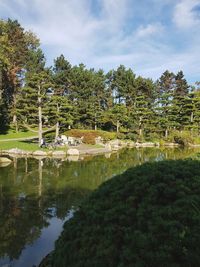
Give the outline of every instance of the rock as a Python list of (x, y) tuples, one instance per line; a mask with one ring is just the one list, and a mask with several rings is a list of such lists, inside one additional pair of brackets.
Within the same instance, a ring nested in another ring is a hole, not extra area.
[(95, 138), (95, 144), (99, 144), (99, 145), (103, 144), (103, 140), (101, 136), (99, 136)]
[(179, 146), (179, 144), (173, 143), (164, 143), (164, 146), (175, 147)]
[(11, 164), (12, 160), (8, 159), (10, 158), (4, 157), (0, 157), (0, 167), (5, 167)]
[(80, 154), (78, 149), (68, 149), (67, 154), (68, 155), (74, 155), (72, 156), (79, 155)]
[(105, 146), (105, 150), (106, 148), (109, 152), (110, 151), (112, 150), (110, 143), (106, 143)]
[(121, 147), (118, 145), (113, 145), (112, 148), (113, 151), (118, 151)]
[(114, 139), (116, 140), (112, 140), (109, 142), (111, 146), (120, 146), (121, 142), (119, 139)]
[(22, 155), (25, 154), (25, 156), (28, 152), (25, 151), (17, 148), (14, 148), (7, 151), (9, 152), (7, 153), (12, 154), (18, 154)]
[(129, 141), (128, 143), (127, 141), (127, 146), (130, 148), (132, 148), (136, 146), (135, 142), (131, 141)]
[(68, 137), (64, 135), (61, 135), (61, 139), (64, 144), (68, 144)]
[(79, 155), (70, 155), (67, 157), (68, 161), (78, 161), (79, 159)]
[(155, 143), (151, 142), (145, 142), (147, 143), (142, 143), (142, 147), (154, 147), (155, 145)]
[(110, 153), (105, 153), (105, 158), (110, 158), (112, 154)]
[(127, 141), (121, 140), (120, 142), (120, 146), (125, 147), (127, 147), (128, 144)]
[(155, 147), (156, 145), (156, 144), (152, 142), (148, 142), (142, 143), (136, 142), (135, 145), (137, 147)]
[(52, 151), (52, 156), (55, 157), (65, 157), (66, 156), (66, 152), (64, 151), (54, 151), (53, 153)]
[(33, 156), (47, 156), (47, 152), (43, 151), (38, 151), (40, 150), (33, 152)]
[(12, 162), (9, 158), (5, 157), (0, 157), (0, 164), (11, 163)]

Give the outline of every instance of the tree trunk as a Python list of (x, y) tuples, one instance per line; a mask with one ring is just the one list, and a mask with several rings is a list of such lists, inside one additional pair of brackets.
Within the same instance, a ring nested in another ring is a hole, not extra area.
[(60, 125), (59, 126), (59, 121), (56, 122), (56, 127), (55, 140), (56, 141), (59, 135)]
[(26, 156), (25, 159), (25, 173), (28, 173), (28, 161)]
[(118, 119), (117, 122), (117, 126), (116, 124), (117, 130), (117, 134), (119, 131), (120, 124)]
[(95, 123), (94, 128), (95, 132), (97, 129), (97, 125), (96, 116), (96, 112), (95, 115), (95, 120), (94, 125)]
[(39, 177), (39, 181), (38, 190), (39, 202), (38, 204), (40, 204), (37, 206), (41, 207), (41, 203), (42, 189), (42, 179), (43, 177), (42, 172), (43, 162), (40, 158), (39, 161), (38, 169)]
[(17, 103), (16, 94), (14, 94), (13, 97), (13, 114), (14, 112), (13, 117), (13, 124), (15, 127), (15, 131), (18, 132), (18, 125), (17, 118), (16, 109)]
[(0, 69), (0, 102), (2, 100), (3, 96), (3, 75), (1, 67)]
[(42, 100), (41, 99), (41, 95), (40, 91), (41, 89), (39, 85), (38, 90), (39, 88), (38, 93), (38, 122), (39, 120), (38, 127), (38, 132), (39, 142), (39, 146), (40, 148), (42, 137), (42, 109), (41, 104)]
[(165, 138), (169, 137), (168, 136), (168, 129), (165, 129)]
[(194, 115), (192, 111), (190, 118), (190, 122), (193, 123)]
[(60, 125), (58, 120), (59, 116), (60, 108), (58, 102), (57, 105), (57, 117), (56, 128), (55, 139), (55, 143), (59, 135)]
[(142, 117), (139, 117), (139, 135), (141, 138), (142, 134)]
[(141, 138), (142, 134), (142, 128), (139, 128), (139, 135)]

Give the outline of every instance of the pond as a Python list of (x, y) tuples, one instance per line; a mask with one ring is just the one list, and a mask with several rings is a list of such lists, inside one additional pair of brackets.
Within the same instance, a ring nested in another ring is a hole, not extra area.
[(49, 159), (17, 158), (13, 159), (13, 163), (9, 166), (0, 168), (0, 267), (30, 267), (37, 266), (43, 257), (51, 251), (54, 247), (54, 242), (58, 237), (62, 230), (63, 223), (72, 217), (74, 212), (79, 204), (88, 194), (102, 183), (113, 176), (123, 172), (130, 167), (149, 161), (159, 161), (165, 159), (176, 159), (196, 156), (200, 151), (200, 149), (174, 149), (142, 148), (140, 149), (134, 149), (124, 150), (117, 153), (93, 157), (87, 157), (78, 161), (73, 161), (57, 159)]

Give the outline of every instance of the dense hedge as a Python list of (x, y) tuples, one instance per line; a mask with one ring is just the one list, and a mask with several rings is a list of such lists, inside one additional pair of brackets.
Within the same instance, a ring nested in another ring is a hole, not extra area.
[(87, 199), (82, 205), (79, 210), (69, 222), (65, 223), (64, 230), (56, 243), (53, 257), (52, 267), (59, 267), (173, 267), (195, 267), (200, 266), (200, 162), (189, 160), (179, 160), (177, 161), (166, 161), (154, 163), (148, 163), (129, 170), (123, 174), (112, 179), (106, 182)]

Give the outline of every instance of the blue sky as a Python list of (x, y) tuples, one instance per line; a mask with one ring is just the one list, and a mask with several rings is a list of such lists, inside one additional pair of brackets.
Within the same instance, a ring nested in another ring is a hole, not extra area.
[(68, 60), (74, 65), (83, 62), (87, 67), (102, 68), (106, 71), (123, 64), (127, 67), (131, 67), (136, 74), (157, 79), (167, 69), (175, 72), (182, 70), (190, 83), (200, 80), (200, 0), (0, 0), (0, 17), (4, 19), (10, 18), (17, 19), (26, 30), (30, 29), (37, 34), (41, 41), (42, 48), (46, 56), (48, 65), (53, 64), (53, 59), (63, 53)]

